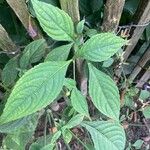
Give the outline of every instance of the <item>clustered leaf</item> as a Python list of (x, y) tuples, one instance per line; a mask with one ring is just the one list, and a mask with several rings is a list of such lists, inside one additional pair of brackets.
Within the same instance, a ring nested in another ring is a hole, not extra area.
[(44, 55), (46, 46), (46, 41), (44, 39), (41, 39), (34, 41), (30, 43), (30, 44), (26, 46), (20, 59), (20, 68), (23, 69), (27, 69), (27, 68), (30, 64), (38, 62)]
[[(120, 99), (118, 89), (113, 80), (107, 75), (99, 70), (90, 62), (88, 62), (89, 76), (89, 95), (96, 108), (103, 114), (111, 119), (111, 121), (90, 121), (92, 122), (84, 121), (83, 123), (84, 116), (90, 117), (86, 99), (78, 89), (77, 89), (75, 80), (68, 78), (64, 78), (68, 67), (72, 60), (66, 61), (73, 45), (79, 39), (75, 40), (74, 26), (70, 16), (62, 10), (52, 5), (42, 1), (35, 0), (31, 0), (36, 16), (41, 26), (46, 33), (55, 40), (66, 41), (70, 41), (69, 44), (60, 46), (52, 50), (45, 59), (45, 62), (38, 65), (29, 70), (18, 80), (11, 93), (7, 101), (0, 119), (0, 132), (5, 132), (10, 133), (19, 129), (19, 133), (12, 135), (8, 135), (4, 142), (10, 149), (11, 145), (10, 141), (16, 149), (23, 149), (29, 140), (28, 135), (31, 139), (38, 121), (38, 117), (33, 117), (35, 124), (30, 121), (32, 126), (27, 126), (26, 121), (29, 116), (45, 107), (54, 101), (60, 93), (63, 87), (67, 88), (71, 94), (70, 98), (72, 107), (78, 114), (74, 115), (65, 125), (61, 126), (61, 129), (54, 133), (50, 138), (50, 144), (45, 141), (44, 145), (37, 141), (30, 146), (30, 150), (40, 149), (43, 150), (52, 150), (55, 146), (56, 141), (63, 135), (64, 140), (68, 143), (72, 140), (72, 135), (70, 129), (80, 125), (87, 129), (90, 134), (94, 144), (95, 150), (124, 150), (125, 144), (125, 134), (123, 129), (119, 123)], [(100, 62), (105, 61), (103, 64), (104, 67), (108, 67), (114, 62), (111, 58), (127, 41), (119, 37), (112, 33), (105, 33), (97, 34), (97, 30), (90, 29), (85, 33), (90, 37), (84, 44), (80, 43), (81, 47), (75, 53), (76, 57), (95, 62)], [(39, 39), (26, 46), (20, 58), (19, 65), (21, 70), (28, 69), (31, 64), (40, 61), (45, 54), (46, 42), (44, 39)], [(8, 86), (15, 82), (17, 77), (18, 57), (13, 57), (6, 65), (2, 73), (2, 83)], [(76, 31), (79, 36), (83, 32), (85, 20), (81, 20), (77, 25)], [(144, 117), (149, 118), (149, 106), (143, 111)], [(94, 0), (94, 6), (93, 11), (97, 11), (98, 8)], [(30, 129), (34, 129), (30, 132), (25, 131)], [(25, 132), (25, 136), (21, 131)], [(101, 5), (101, 1), (98, 1)]]

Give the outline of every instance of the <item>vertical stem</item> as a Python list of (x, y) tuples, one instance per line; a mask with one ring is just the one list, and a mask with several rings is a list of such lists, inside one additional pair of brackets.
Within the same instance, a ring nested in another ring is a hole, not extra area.
[(70, 15), (74, 23), (78, 23), (80, 20), (79, 8), (79, 4), (78, 0), (60, 0), (61, 8), (69, 14), (69, 17)]
[(102, 31), (106, 32), (111, 31), (115, 31), (117, 28), (118, 27), (121, 16), (123, 9), (125, 1), (126, 0), (107, 0), (106, 3), (104, 11), (104, 17), (102, 25)]
[[(79, 6), (79, 1), (77, 0), (60, 0), (61, 8), (69, 14), (75, 24), (75, 25), (80, 21)], [(85, 80), (84, 79), (85, 77), (83, 71), (83, 61), (78, 59), (76, 59), (76, 66), (77, 76), (76, 74), (77, 78), (77, 82), (81, 90), (82, 91), (88, 91), (86, 90), (85, 89), (85, 87), (87, 87), (85, 84), (88, 84), (84, 82)], [(83, 88), (83, 81), (85, 86), (84, 85), (84, 89), (81, 88)], [(88, 92), (84, 92), (86, 93)], [(85, 95), (87, 94), (83, 94)]]

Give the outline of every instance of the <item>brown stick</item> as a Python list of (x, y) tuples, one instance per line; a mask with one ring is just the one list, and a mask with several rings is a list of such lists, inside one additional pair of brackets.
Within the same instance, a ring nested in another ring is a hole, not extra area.
[(16, 51), (17, 49), (17, 47), (13, 42), (9, 36), (7, 32), (0, 23), (0, 48), (5, 51), (12, 52)]
[(107, 0), (106, 3), (104, 11), (104, 17), (101, 29), (105, 32), (112, 31), (116, 30), (119, 24), (120, 19), (123, 9), (125, 1), (126, 0)]
[(69, 14), (70, 17), (71, 15), (71, 17), (74, 22), (74, 23), (78, 23), (80, 20), (79, 8), (79, 4), (78, 0), (60, 0), (61, 8)]
[(150, 66), (148, 69), (141, 78), (139, 82), (137, 83), (136, 87), (141, 88), (143, 87), (144, 83), (148, 81), (150, 78)]
[(139, 61), (134, 69), (129, 77), (129, 81), (133, 81), (142, 69), (149, 60), (150, 58), (150, 48), (149, 48), (142, 57)]
[[(29, 13), (26, 5), (25, 0), (6, 0), (7, 2), (13, 10), (19, 19), (22, 23), (26, 30), (29, 32), (29, 28), (31, 28), (35, 29), (37, 33), (36, 32), (36, 36), (32, 36), (32, 34), (29, 35), (34, 39), (42, 38), (42, 35), (39, 29), (36, 25), (33, 19), (31, 17), (31, 21), (30, 19), (30, 15)], [(30, 23), (32, 22), (32, 27), (30, 27)]]
[[(150, 1), (148, 0), (144, 0), (146, 1), (141, 1), (137, 10), (134, 17), (133, 16), (134, 20), (134, 23), (138, 25), (140, 25), (146, 23), (150, 21)], [(125, 62), (135, 47), (143, 32), (146, 27), (147, 26), (139, 26), (139, 27), (137, 26), (134, 31), (130, 40), (130, 42), (131, 44), (127, 46), (124, 54), (124, 60)]]

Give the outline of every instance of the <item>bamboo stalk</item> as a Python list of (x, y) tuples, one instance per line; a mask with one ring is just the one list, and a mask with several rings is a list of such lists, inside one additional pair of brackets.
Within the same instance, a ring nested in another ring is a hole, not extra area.
[(142, 69), (149, 60), (150, 58), (150, 48), (149, 48), (142, 57), (139, 61), (134, 69), (129, 77), (129, 81), (133, 81)]
[[(30, 13), (29, 15), (28, 9), (26, 5), (25, 0), (6, 0), (9, 5), (13, 10), (19, 19), (22, 23), (25, 28), (28, 32), (30, 36), (34, 39), (42, 38), (42, 36), (41, 32), (37, 26), (33, 18), (30, 18)], [(34, 32), (35, 32), (35, 34), (31, 34)]]
[(114, 31), (116, 30), (119, 24), (119, 23), (123, 9), (125, 1), (126, 0), (107, 0), (106, 3), (104, 11), (104, 17), (101, 29), (102, 29), (103, 32)]
[(136, 87), (141, 88), (143, 87), (144, 83), (146, 83), (150, 78), (150, 66), (141, 78), (137, 84)]
[(143, 33), (144, 29), (145, 31), (146, 26), (143, 25), (143, 26), (140, 25), (148, 22), (150, 22), (150, 1), (148, 0), (144, 0), (146, 1), (141, 1), (137, 10), (134, 17), (134, 23), (138, 25), (137, 26), (134, 31), (130, 40), (130, 42), (131, 44), (126, 47), (125, 52), (123, 58), (124, 56), (124, 61), (128, 60), (126, 59), (128, 58), (135, 47)]
[(5, 51), (9, 52), (13, 52), (17, 50), (17, 47), (13, 42), (9, 36), (7, 32), (1, 24), (0, 25), (0, 48)]

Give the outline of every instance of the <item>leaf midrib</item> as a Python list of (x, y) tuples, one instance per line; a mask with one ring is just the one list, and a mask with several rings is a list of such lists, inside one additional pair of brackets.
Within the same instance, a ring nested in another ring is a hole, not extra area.
[[(92, 67), (90, 63), (90, 66), (92, 73), (95, 77), (97, 82), (98, 83), (100, 88), (101, 88), (102, 93), (104, 93), (102, 89), (98, 79), (93, 70), (93, 65)], [(105, 95), (106, 94), (103, 94), (105, 98), (106, 99), (108, 104), (109, 104), (109, 108), (112, 110), (112, 109), (110, 106), (110, 104)], [(113, 112), (114, 116), (115, 115), (115, 117), (115, 119), (117, 119), (116, 116), (116, 114), (115, 114), (114, 113), (115, 112), (111, 111)], [(107, 116), (106, 113), (105, 115)], [(110, 115), (109, 116), (110, 118)]]
[[(118, 149), (119, 150), (117, 146), (104, 134), (102, 133), (97, 129), (92, 127), (92, 126), (85, 124), (86, 126), (90, 126), (89, 127), (94, 129), (95, 130), (103, 137), (110, 143), (116, 147), (116, 149)], [(84, 123), (83, 122), (83, 124), (84, 124)]]
[[(70, 37), (72, 40), (73, 42), (73, 37), (66, 32), (60, 25), (56, 23), (54, 19), (50, 16), (48, 15), (55, 24), (62, 30), (63, 30), (63, 32), (67, 34), (69, 38)], [(38, 11), (36, 11), (38, 14), (39, 19), (40, 17), (40, 15)], [(41, 8), (42, 12), (44, 10), (45, 14), (46, 13), (44, 9), (42, 9)], [(49, 7), (53, 7), (55, 6), (51, 6)], [(57, 6), (56, 9), (58, 9)], [(36, 4), (37, 6), (37, 3)], [(65, 15), (66, 17), (66, 14)], [(70, 21), (69, 22), (70, 24)]]

